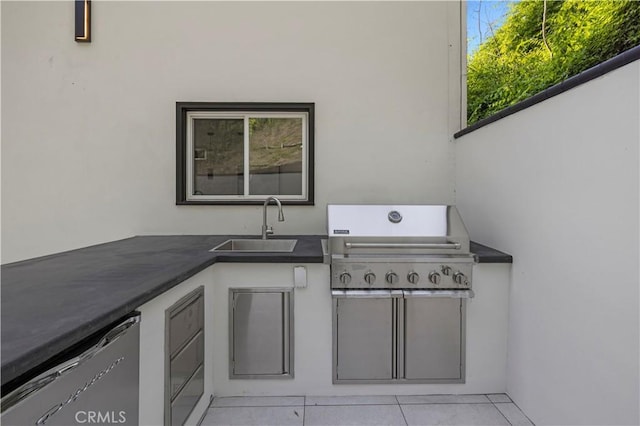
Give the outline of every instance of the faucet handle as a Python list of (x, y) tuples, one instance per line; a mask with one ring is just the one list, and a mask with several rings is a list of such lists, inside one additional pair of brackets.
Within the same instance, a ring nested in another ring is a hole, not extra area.
[(272, 226), (267, 226), (265, 232), (266, 235), (273, 235), (274, 233)]

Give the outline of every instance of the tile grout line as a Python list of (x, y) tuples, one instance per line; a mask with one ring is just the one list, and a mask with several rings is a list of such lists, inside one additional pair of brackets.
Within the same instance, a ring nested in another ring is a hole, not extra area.
[(487, 397), (494, 407), (507, 422), (509, 425), (513, 426), (513, 425), (509, 420), (496, 405), (495, 401), (494, 403), (489, 397), (487, 393), (485, 396)]
[(537, 426), (535, 424), (524, 412), (513, 400), (508, 394), (506, 394), (509, 398), (511, 402), (533, 426)]
[(398, 399), (397, 395), (394, 395), (395, 398), (398, 404), (398, 406), (400, 410), (404, 421), (406, 426), (408, 426), (408, 422), (405, 415), (401, 405)]
[(300, 407), (305, 405), (297, 404), (293, 404), (295, 405), (240, 405), (218, 406), (214, 406), (216, 407), (211, 406), (210, 408), (260, 408), (277, 407), (281, 408), (290, 407)]
[[(483, 404), (494, 404), (490, 401), (486, 401), (488, 402), (405, 402), (400, 404), (407, 405), (449, 405), (470, 404), (480, 405)], [(374, 404), (377, 405), (391, 405), (389, 404)], [(361, 405), (366, 405), (364, 404), (358, 404)]]
[[(215, 406), (211, 405), (209, 408), (256, 408), (279, 407), (299, 407), (303, 406), (318, 407), (329, 407), (352, 406), (359, 406), (363, 407), (370, 406), (382, 406), (405, 405), (493, 405), (497, 404), (490, 401), (486, 402), (410, 402), (400, 403), (399, 401), (392, 403), (368, 403), (346, 404), (319, 404), (309, 405), (305, 403), (304, 405), (300, 404), (282, 405), (221, 405)], [(497, 402), (507, 404), (512, 402)]]
[[(343, 406), (389, 406), (398, 405), (397, 401), (394, 403), (360, 403), (352, 404), (354, 403), (346, 404), (322, 404), (306, 405), (304, 406), (319, 407)], [(410, 405), (412, 404), (407, 404)]]
[(306, 425), (305, 424), (306, 414), (306, 400), (307, 396), (306, 393), (303, 397), (303, 411), (302, 426)]

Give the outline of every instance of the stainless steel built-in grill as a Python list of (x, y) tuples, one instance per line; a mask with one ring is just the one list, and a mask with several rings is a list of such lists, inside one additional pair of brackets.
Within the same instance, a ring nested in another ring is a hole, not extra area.
[(331, 255), (331, 286), (334, 310), (334, 383), (410, 382), (431, 383), (464, 383), (465, 335), (465, 300), (472, 297), (472, 272), (474, 258), (469, 249), (469, 236), (455, 206), (439, 205), (328, 205), (329, 250)]

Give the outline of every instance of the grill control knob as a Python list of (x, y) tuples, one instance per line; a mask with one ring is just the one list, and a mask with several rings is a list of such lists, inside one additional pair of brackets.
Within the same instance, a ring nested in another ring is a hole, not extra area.
[(452, 277), (454, 282), (460, 285), (464, 285), (468, 284), (468, 281), (465, 276), (462, 272), (456, 272)]
[(407, 276), (407, 278), (408, 282), (415, 285), (416, 284), (419, 282), (420, 278), (419, 274), (415, 272), (410, 272)]
[(397, 284), (399, 280), (398, 275), (394, 272), (388, 272), (385, 277), (387, 283), (392, 284)]
[(372, 272), (367, 272), (366, 274), (365, 272), (364, 278), (365, 282), (370, 285), (374, 284), (376, 280), (376, 275)]
[(437, 285), (440, 283), (441, 277), (439, 273), (435, 271), (431, 271), (428, 277), (429, 282), (435, 285)]
[(344, 272), (340, 274), (339, 279), (340, 283), (345, 285), (350, 283), (351, 281), (351, 276), (348, 272)]
[(446, 276), (449, 276), (452, 272), (452, 268), (448, 266), (444, 265), (443, 265), (441, 269), (442, 274)]

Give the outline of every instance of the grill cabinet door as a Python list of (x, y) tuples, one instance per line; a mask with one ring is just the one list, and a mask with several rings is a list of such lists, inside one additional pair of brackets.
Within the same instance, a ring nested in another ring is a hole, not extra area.
[(334, 349), (336, 362), (336, 380), (389, 380), (394, 378), (394, 331), (395, 321), (393, 320), (395, 299), (388, 298), (335, 298), (336, 317)]
[(462, 324), (463, 300), (458, 298), (405, 297), (404, 302), (405, 321), (404, 328), (404, 375), (406, 379), (439, 380), (450, 382), (455, 381), (463, 381), (461, 361), (462, 347)]

